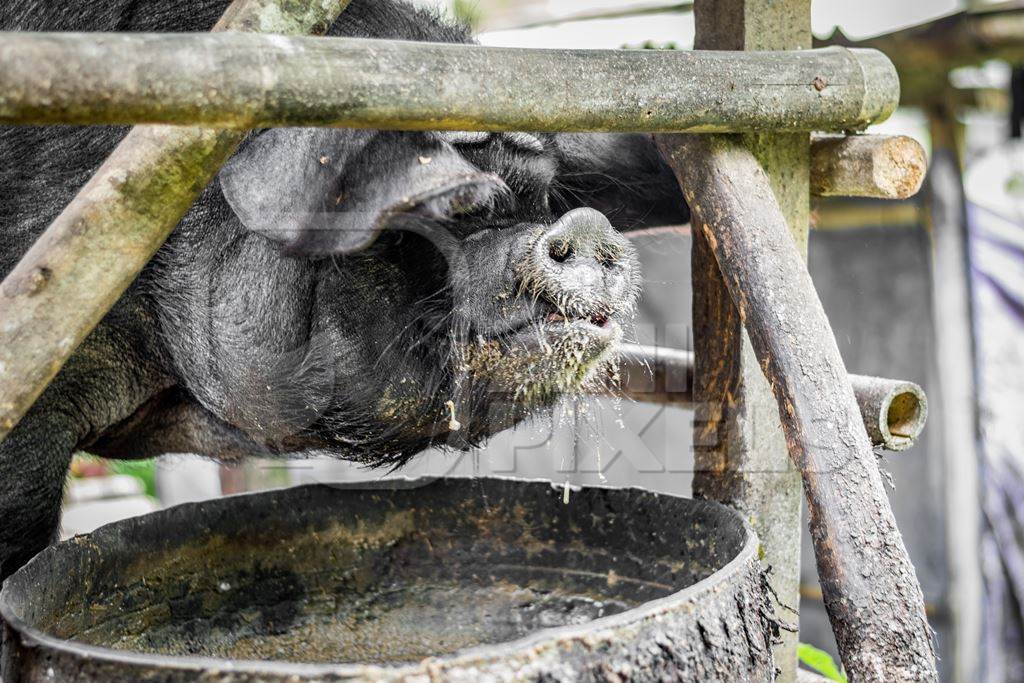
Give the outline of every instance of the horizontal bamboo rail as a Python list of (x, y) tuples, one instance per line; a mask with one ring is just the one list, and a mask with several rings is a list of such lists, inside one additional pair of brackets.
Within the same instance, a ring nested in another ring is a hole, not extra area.
[[(927, 400), (923, 389), (914, 382), (869, 376), (850, 374), (849, 378), (860, 410), (861, 417), (873, 446), (892, 451), (902, 451), (911, 447), (924, 428), (927, 418)], [(623, 344), (619, 347), (620, 357), (618, 371), (620, 381), (617, 386), (609, 386), (605, 391), (610, 394), (623, 396), (639, 402), (686, 407), (693, 407), (693, 387), (694, 355), (691, 351), (634, 344)]]
[(289, 37), (246, 34), (128, 34), (0, 33), (0, 124), (192, 124), (228, 129), (281, 126), (329, 126), (410, 130), (718, 132), (733, 131), (855, 131), (888, 117), (899, 100), (899, 82), (889, 59), (877, 51), (840, 48), (783, 52), (744, 53), (717, 51), (573, 50), (524, 49), (369, 39)]

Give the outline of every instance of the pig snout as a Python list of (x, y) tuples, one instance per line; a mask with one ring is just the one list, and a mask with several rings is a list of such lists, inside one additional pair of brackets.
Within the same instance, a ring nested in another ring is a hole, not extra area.
[(544, 230), (532, 243), (521, 269), (523, 280), (536, 295), (554, 305), (566, 315), (577, 317), (616, 314), (630, 308), (637, 297), (640, 277), (636, 253), (629, 241), (616, 231), (601, 212), (589, 208), (580, 208), (568, 212)]

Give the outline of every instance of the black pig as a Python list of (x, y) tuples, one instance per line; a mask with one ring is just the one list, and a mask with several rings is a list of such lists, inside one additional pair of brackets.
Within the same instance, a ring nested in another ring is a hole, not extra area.
[[(640, 274), (632, 246), (614, 229), (685, 220), (687, 211), (675, 182), (646, 135), (415, 133), (328, 129), (272, 129), (252, 134), (198, 200), (159, 253), (76, 353), (26, 417), (0, 446), (0, 581), (54, 539), (65, 478), (72, 453), (80, 448), (110, 458), (143, 458), (171, 452), (194, 452), (227, 459), (318, 451), (372, 465), (397, 466), (432, 444), (467, 448), (589, 382), (607, 362), (639, 294)], [(124, 128), (0, 127), (0, 276), (5, 274), (81, 187), (125, 133)], [(207, 31), (227, 6), (226, 0), (13, 1), (0, 8), (1, 30), (152, 31)], [(467, 30), (395, 0), (354, 0), (329, 32), (334, 35), (469, 43)]]

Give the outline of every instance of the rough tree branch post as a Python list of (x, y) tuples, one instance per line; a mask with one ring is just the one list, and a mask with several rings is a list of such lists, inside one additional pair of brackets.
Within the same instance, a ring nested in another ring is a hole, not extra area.
[[(849, 380), (803, 261), (806, 257), (811, 186), (811, 136), (804, 134), (749, 134), (741, 138), (660, 136), (658, 142), (679, 179), (694, 216), (692, 253), (694, 347), (695, 351), (695, 495), (726, 502), (745, 513), (757, 531), (765, 550), (764, 561), (774, 570), (771, 580), (781, 604), (795, 607), (799, 601), (800, 490), (802, 478), (826, 605), (846, 671), (856, 680), (919, 680), (937, 678), (931, 635), (920, 589), (892, 514)], [(785, 0), (774, 4), (751, 0), (696, 0), (694, 7), (697, 49), (766, 50), (811, 48), (810, 0)], [(847, 150), (874, 148), (875, 152), (847, 153), (862, 169), (853, 175), (870, 183), (843, 181), (840, 184), (860, 185), (856, 193), (896, 195), (920, 186), (922, 160), (912, 145), (894, 154), (877, 154), (878, 146), (853, 142), (839, 144)], [(865, 171), (876, 159), (904, 160), (902, 171), (917, 168), (917, 179), (894, 182)], [(784, 679), (795, 678), (796, 633), (785, 635), (776, 653)], [(862, 564), (858, 548), (880, 523), (884, 537), (882, 551)], [(828, 183), (819, 179), (833, 175), (817, 156), (817, 191), (828, 194)], [(852, 465), (863, 476), (850, 491), (840, 468)], [(821, 375), (806, 383), (802, 368), (824, 359)], [(788, 316), (807, 315), (815, 330), (799, 334), (800, 323)], [(811, 417), (826, 417), (837, 403), (840, 407), (826, 428)], [(830, 460), (813, 450), (829, 443), (835, 449)], [(771, 274), (767, 266), (778, 258), (779, 270)], [(876, 604), (875, 589), (887, 594)], [(890, 594), (882, 586), (894, 586), (898, 593)], [(880, 613), (864, 614), (878, 605)]]
[(726, 287), (776, 399), (788, 450), (802, 479), (810, 517), (809, 521), (825, 603), (847, 672), (856, 681), (911, 681), (936, 679), (934, 646), (918, 581), (895, 522), (854, 393), (820, 301), (763, 168), (740, 138), (721, 136), (665, 136), (660, 141), (676, 172), (693, 211), (695, 229), (701, 233), (723, 274)]

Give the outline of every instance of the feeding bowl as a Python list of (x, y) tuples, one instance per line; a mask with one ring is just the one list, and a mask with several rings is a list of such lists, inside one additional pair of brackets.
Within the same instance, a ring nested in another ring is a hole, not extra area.
[(774, 626), (751, 531), (734, 512), (718, 504), (629, 489), (584, 488), (563, 502), (563, 491), (546, 483), (498, 479), (442, 479), (389, 482), (375, 485), (313, 485), (190, 504), (115, 523), (47, 549), (7, 580), (0, 595), (4, 632), (2, 672), (5, 683), (37, 681), (386, 681), (773, 680), (770, 642)]

